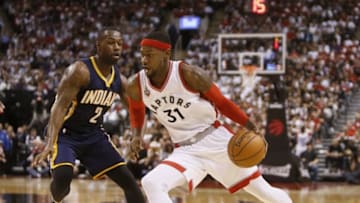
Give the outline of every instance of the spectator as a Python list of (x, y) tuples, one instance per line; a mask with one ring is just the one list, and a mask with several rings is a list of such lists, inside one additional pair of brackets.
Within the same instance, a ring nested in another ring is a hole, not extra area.
[[(48, 177), (50, 174), (50, 167), (48, 162), (43, 160), (41, 163), (36, 166), (28, 166), (27, 169), (28, 172), (31, 177), (38, 177), (36, 178), (44, 177)], [(45, 146), (45, 144), (38, 136), (37, 138), (33, 140), (31, 144), (32, 146), (32, 151), (30, 155), (29, 155), (27, 159), (28, 163), (30, 163), (32, 162), (34, 157), (39, 153), (42, 152)]]
[(335, 172), (339, 170), (341, 168), (343, 159), (343, 149), (341, 148), (340, 143), (338, 138), (334, 138), (336, 139), (333, 139), (331, 144), (328, 149), (325, 160), (326, 167), (330, 169), (330, 172)]
[(346, 138), (343, 142), (343, 149), (344, 153), (342, 165), (342, 169), (345, 171), (351, 171), (351, 166), (354, 161), (357, 161), (358, 153), (358, 147), (355, 140), (348, 137), (344, 137)]
[[(8, 131), (4, 129), (4, 127), (2, 123), (0, 123), (0, 140), (2, 141), (4, 152), (5, 150), (5, 154), (9, 154), (11, 151), (12, 147), (12, 143), (10, 138), (8, 134)], [(8, 126), (7, 124), (6, 126)]]
[(311, 141), (306, 144), (306, 150), (300, 154), (301, 161), (305, 168), (307, 168), (310, 175), (311, 180), (313, 181), (317, 181), (318, 179), (318, 164), (317, 153), (313, 146), (313, 144)]
[(49, 116), (49, 112), (47, 110), (47, 104), (48, 100), (46, 99), (47, 93), (47, 91), (45, 90), (41, 90), (41, 87), (38, 87), (38, 89), (35, 93), (35, 99), (32, 100), (33, 110), (32, 118), (29, 124), (29, 128), (36, 128), (37, 132), (42, 132), (42, 131), (45, 127)]
[(5, 159), (8, 161), (4, 162), (5, 164), (5, 173), (10, 173), (11, 171), (11, 165), (10, 165), (12, 157), (12, 140), (9, 134), (9, 131), (11, 134), (11, 128), (7, 123), (4, 127), (6, 128), (6, 131), (3, 127), (3, 125), (4, 124), (0, 123), (0, 140), (2, 143), (2, 147), (5, 154)]
[(350, 184), (360, 184), (360, 158), (359, 156), (351, 162), (350, 170), (344, 173), (345, 180)]
[[(24, 166), (26, 158), (28, 157), (31, 152), (30, 149), (30, 145), (28, 145), (26, 144), (26, 140), (28, 135), (25, 129), (26, 129), (26, 126), (21, 126), (17, 128), (16, 136), (17, 138), (17, 144), (16, 159), (17, 165), (19, 165)], [(24, 171), (26, 171), (25, 169)], [(25, 168), (26, 170), (26, 167)]]
[(304, 152), (305, 151), (307, 147), (307, 143), (311, 140), (311, 137), (307, 131), (305, 126), (303, 126), (302, 125), (301, 130), (297, 135), (296, 143), (295, 148), (295, 154), (298, 156), (300, 156), (302, 152)]

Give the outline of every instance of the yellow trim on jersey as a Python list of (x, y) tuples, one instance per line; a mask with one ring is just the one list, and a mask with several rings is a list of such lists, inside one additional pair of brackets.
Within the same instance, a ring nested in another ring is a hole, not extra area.
[(51, 167), (51, 168), (55, 167), (55, 166), (54, 162), (57, 156), (58, 151), (58, 147), (57, 143), (59, 134), (56, 138), (55, 142), (53, 143), (55, 143), (53, 147), (53, 151), (50, 163)]
[(65, 163), (60, 163), (50, 167), (52, 168), (50, 169), (54, 169), (60, 166), (65, 166), (65, 165), (73, 167), (75, 165), (69, 162), (63, 162)]
[(75, 165), (69, 162), (60, 163), (55, 165), (54, 163), (58, 153), (58, 146), (57, 142), (58, 140), (58, 136), (55, 141), (55, 143), (53, 147), (53, 152), (50, 163), (51, 169), (54, 169), (60, 166), (68, 165), (72, 167)]
[(100, 172), (94, 176), (93, 177), (94, 180), (101, 178), (104, 174), (113, 169), (119, 166), (126, 165), (126, 163), (124, 162), (120, 162), (107, 168)]
[(105, 133), (108, 138), (109, 143), (111, 144), (113, 148), (117, 151), (120, 156), (122, 156), (122, 154), (112, 141), (110, 135), (106, 133)]
[(72, 167), (75, 165), (69, 162), (60, 163), (55, 165), (54, 163), (58, 153), (58, 145), (57, 140), (58, 142), (58, 136), (55, 141), (55, 143), (53, 147), (53, 153), (51, 159), (51, 164), (50, 162), (51, 169), (54, 169), (60, 166), (62, 166), (67, 165)]
[(111, 75), (110, 79), (108, 81), (106, 78), (101, 72), (98, 67), (95, 61), (95, 60), (94, 56), (91, 56), (90, 59), (93, 66), (97, 74), (105, 83), (106, 87), (110, 87), (115, 77), (115, 73), (114, 66), (112, 66)]
[(69, 109), (67, 113), (64, 118), (64, 122), (65, 121), (71, 117), (74, 113), (78, 103), (76, 100), (73, 100)]

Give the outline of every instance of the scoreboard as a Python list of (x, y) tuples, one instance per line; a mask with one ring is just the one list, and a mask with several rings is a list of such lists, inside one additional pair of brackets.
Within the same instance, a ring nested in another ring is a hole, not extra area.
[(245, 11), (245, 12), (257, 15), (262, 15), (267, 13), (268, 11), (268, 0), (247, 0), (245, 6), (244, 5)]

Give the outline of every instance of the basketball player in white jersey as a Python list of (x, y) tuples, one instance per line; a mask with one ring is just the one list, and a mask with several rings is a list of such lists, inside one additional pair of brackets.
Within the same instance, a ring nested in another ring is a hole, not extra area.
[(231, 131), (223, 126), (217, 119), (220, 113), (251, 130), (257, 129), (243, 111), (234, 103), (225, 97), (202, 69), (177, 61), (170, 60), (170, 53), (171, 47), (169, 37), (163, 32), (152, 32), (141, 41), (141, 61), (144, 69), (139, 72), (132, 77), (128, 86), (130, 119), (133, 132), (132, 141), (130, 147), (130, 158), (138, 158), (138, 152), (143, 144), (142, 131), (145, 119), (145, 108), (146, 106), (167, 129), (175, 146), (174, 152), (151, 171), (141, 180), (143, 188), (150, 203), (172, 203), (168, 192), (175, 187), (187, 185), (188, 190), (191, 191), (209, 174), (232, 193), (242, 188), (264, 202), (275, 203), (291, 203), (292, 201), (286, 192), (272, 186), (264, 180), (256, 166), (248, 168), (241, 168), (233, 164), (227, 155), (227, 144), (232, 135)]

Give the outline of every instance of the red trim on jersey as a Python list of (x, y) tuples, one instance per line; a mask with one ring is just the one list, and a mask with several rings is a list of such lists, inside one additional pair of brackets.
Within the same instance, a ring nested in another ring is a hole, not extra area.
[[(182, 173), (187, 169), (185, 168), (179, 164), (175, 162), (167, 160), (163, 160), (165, 161), (160, 162), (160, 164), (164, 164), (170, 166), (174, 168), (180, 172)], [(191, 180), (189, 180), (188, 185), (188, 189), (190, 193), (193, 189), (193, 181)]]
[(228, 189), (231, 194), (234, 193), (240, 189), (246, 186), (250, 183), (251, 180), (255, 179), (260, 176), (261, 176), (261, 174), (259, 170), (258, 170), (251, 175), (245, 179), (234, 185), (229, 188)]
[(146, 38), (142, 40), (140, 44), (142, 45), (140, 46), (149, 46), (159, 49), (163, 51), (167, 51), (167, 50), (171, 49), (171, 45), (168, 43), (152, 39), (146, 39)]
[(166, 160), (163, 161), (159, 163), (162, 164), (164, 164), (170, 166), (174, 168), (180, 172), (183, 173), (186, 169), (184, 167), (177, 163), (172, 161)]
[(163, 83), (162, 83), (160, 87), (157, 87), (150, 83), (152, 82), (149, 79), (149, 83), (152, 88), (157, 91), (160, 92), (166, 87), (166, 85), (168, 82), (171, 75), (172, 69), (172, 62), (171, 60), (168, 64), (168, 72), (166, 78)]
[(221, 113), (235, 122), (240, 124), (244, 126), (248, 121), (249, 119), (245, 112), (233, 102), (225, 97), (224, 96), (221, 92), (219, 88), (214, 84), (212, 84), (208, 91), (204, 94), (205, 98), (210, 101), (214, 103), (216, 107), (220, 110)]
[(194, 90), (188, 86), (185, 80), (183, 74), (183, 70), (182, 72), (183, 68), (183, 64), (185, 64), (184, 62), (180, 62), (179, 67), (178, 69), (180, 78), (182, 83), (186, 90), (187, 89), (189, 91), (193, 93), (199, 93), (199, 92)]
[(144, 103), (140, 100), (141, 101), (134, 100), (130, 97), (128, 97), (129, 107), (129, 111), (131, 127), (136, 128), (142, 128), (145, 120), (145, 107)]
[(193, 188), (193, 182), (191, 179), (188, 183), (188, 188), (189, 192), (192, 192)]
[(222, 125), (220, 121), (217, 120), (211, 125), (215, 128), (217, 128), (221, 126)]

